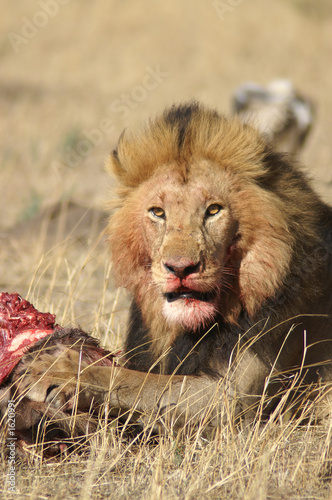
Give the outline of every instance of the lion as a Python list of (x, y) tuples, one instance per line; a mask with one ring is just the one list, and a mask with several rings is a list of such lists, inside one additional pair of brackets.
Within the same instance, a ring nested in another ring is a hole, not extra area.
[[(236, 416), (246, 415), (253, 419), (262, 394), (272, 395), (267, 406), (272, 405), (285, 375), (309, 385), (313, 382), (328, 384), (332, 378), (332, 321), (332, 209), (317, 196), (292, 157), (276, 152), (257, 130), (235, 118), (229, 119), (196, 102), (171, 106), (138, 133), (124, 133), (110, 156), (109, 169), (117, 179), (119, 196), (108, 226), (108, 238), (115, 275), (119, 286), (125, 287), (132, 296), (125, 350), (125, 366), (98, 366), (80, 361), (78, 352), (68, 349), (57, 359), (40, 351), (34, 362), (22, 360), (18, 366), (20, 377), (16, 377), (18, 392), (33, 401), (68, 410), (74, 406), (81, 411), (107, 403), (112, 415), (120, 414), (145, 425), (156, 424), (181, 430), (187, 423), (215, 428), (225, 419), (225, 408), (232, 407)], [(271, 375), (276, 374), (280, 384), (272, 381)], [(22, 382), (24, 368), (28, 373)]]

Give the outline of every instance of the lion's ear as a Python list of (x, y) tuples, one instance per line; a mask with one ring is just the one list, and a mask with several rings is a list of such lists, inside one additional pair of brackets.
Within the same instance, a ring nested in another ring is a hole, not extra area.
[(121, 181), (123, 177), (126, 172), (121, 163), (118, 156), (118, 152), (115, 148), (110, 154), (108, 159), (106, 163), (106, 169), (111, 175), (115, 175), (117, 179), (121, 182)]
[(127, 170), (121, 162), (119, 156), (121, 145), (125, 135), (125, 129), (121, 134), (118, 141), (117, 147), (111, 152), (107, 161), (106, 162), (106, 169), (108, 173), (115, 176), (120, 183), (124, 183), (124, 178), (127, 173)]

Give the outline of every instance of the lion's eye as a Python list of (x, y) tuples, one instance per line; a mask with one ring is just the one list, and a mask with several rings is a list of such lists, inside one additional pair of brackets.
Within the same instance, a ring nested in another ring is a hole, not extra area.
[(165, 212), (162, 208), (158, 207), (153, 207), (149, 209), (149, 211), (154, 217), (164, 219), (165, 217)]
[(206, 216), (209, 217), (217, 215), (223, 208), (221, 205), (217, 204), (212, 204), (207, 208), (206, 212)]

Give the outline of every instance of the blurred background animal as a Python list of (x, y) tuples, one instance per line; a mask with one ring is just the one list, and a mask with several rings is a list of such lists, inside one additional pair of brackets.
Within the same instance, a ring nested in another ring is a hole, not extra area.
[(272, 141), (275, 148), (282, 152), (295, 153), (299, 153), (304, 144), (313, 125), (314, 121), (314, 107), (311, 99), (301, 95), (293, 86), (289, 80), (281, 79), (271, 81), (268, 85), (264, 86), (254, 83), (244, 83), (235, 90), (233, 97), (233, 112), (243, 121), (251, 124), (257, 128), (266, 136), (267, 140)]

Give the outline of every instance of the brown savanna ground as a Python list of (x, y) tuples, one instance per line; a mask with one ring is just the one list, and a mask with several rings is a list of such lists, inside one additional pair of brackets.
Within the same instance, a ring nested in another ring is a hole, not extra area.
[[(225, 0), (218, 1), (89, 0), (2, 0), (0, 23), (0, 183), (1, 291), (20, 292), (42, 310), (54, 312), (60, 324), (79, 324), (99, 338), (106, 346), (117, 349), (122, 345), (127, 305), (125, 294), (115, 290), (105, 244), (100, 233), (105, 225), (100, 207), (112, 194), (113, 184), (104, 171), (104, 160), (124, 127), (131, 127), (174, 102), (196, 98), (229, 114), (232, 90), (246, 80), (265, 84), (276, 77), (288, 78), (305, 94), (312, 98), (316, 106), (316, 124), (301, 158), (323, 198), (332, 203), (332, 64), (332, 5), (330, 0)], [(91, 453), (74, 454), (57, 463), (42, 463), (37, 452), (30, 463), (16, 466), (16, 493), (8, 492), (8, 465), (4, 457), (1, 462), (0, 498), (58, 499), (95, 498), (133, 498), (318, 499), (331, 497), (331, 473), (329, 447), (331, 428), (328, 423), (314, 425), (309, 418), (306, 423), (290, 420), (254, 426), (250, 431), (224, 428), (217, 438), (207, 441), (199, 437), (161, 438), (153, 443), (123, 440), (112, 428), (91, 438)]]

